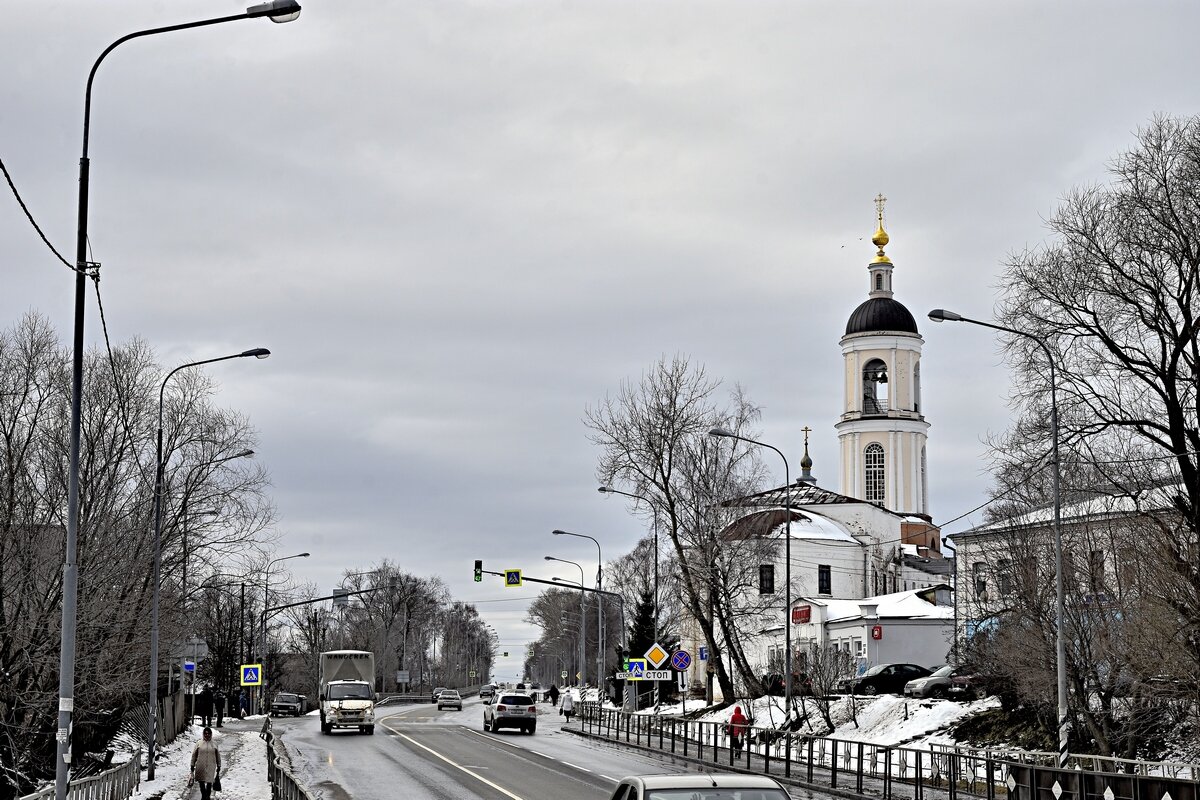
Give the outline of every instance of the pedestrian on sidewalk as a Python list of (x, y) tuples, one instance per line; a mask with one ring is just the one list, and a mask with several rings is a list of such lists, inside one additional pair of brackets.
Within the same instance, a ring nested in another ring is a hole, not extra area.
[(221, 763), (220, 753), (212, 738), (212, 729), (206, 726), (202, 733), (202, 740), (196, 744), (191, 757), (191, 770), (189, 780), (189, 787), (195, 782), (200, 783), (201, 800), (210, 800), (214, 782), (219, 782)]
[(744, 737), (748, 729), (749, 719), (743, 714), (740, 706), (735, 706), (734, 711), (729, 720), (727, 726), (730, 747), (735, 756), (740, 756), (742, 750)]
[(574, 703), (573, 696), (569, 690), (562, 695), (561, 708), (562, 713), (568, 723), (570, 722), (574, 712)]
[(552, 685), (549, 690), (548, 695), (550, 701), (553, 706), (557, 706), (560, 694), (558, 689), (556, 685)]
[(197, 698), (196, 705), (196, 712), (202, 718), (202, 723), (206, 728), (210, 727), (212, 723), (213, 695), (211, 687), (206, 684)]
[(223, 719), (225, 711), (226, 701), (226, 694), (218, 687), (213, 694), (213, 702), (216, 719), (215, 723), (215, 727), (219, 728), (223, 727)]

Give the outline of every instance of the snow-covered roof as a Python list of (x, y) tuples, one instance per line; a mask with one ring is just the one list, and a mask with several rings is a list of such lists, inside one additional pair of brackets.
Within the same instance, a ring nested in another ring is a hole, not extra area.
[[(852, 544), (859, 544), (844, 526), (837, 522), (828, 518), (813, 514), (802, 514), (791, 521), (790, 530), (792, 540), (829, 540), (842, 541)], [(788, 529), (786, 523), (775, 526), (771, 533), (780, 537), (784, 536)]]
[(828, 609), (825, 622), (847, 621), (864, 618), (863, 605), (876, 605), (876, 615), (882, 619), (952, 619), (954, 615), (953, 605), (941, 606), (930, 602), (921, 595), (929, 595), (931, 588), (924, 588), (880, 595), (858, 599), (838, 599), (824, 598), (811, 600), (802, 598), (797, 602), (823, 606)]
[[(1140, 491), (1132, 495), (1098, 494), (1085, 500), (1064, 504), (1059, 511), (1062, 522), (1073, 523), (1145, 513), (1162, 512), (1174, 509), (1173, 496), (1184, 489), (1176, 483)], [(996, 533), (1017, 528), (1038, 528), (1053, 525), (1053, 506), (1044, 506), (1017, 517), (1003, 519), (953, 534), (953, 538)]]

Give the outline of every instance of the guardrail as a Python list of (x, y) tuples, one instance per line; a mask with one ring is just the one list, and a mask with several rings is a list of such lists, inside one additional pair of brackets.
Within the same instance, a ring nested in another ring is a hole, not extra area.
[(634, 714), (589, 703), (577, 704), (583, 734), (737, 771), (772, 775), (817, 788), (882, 800), (902, 797), (917, 800), (955, 800), (959, 795), (994, 800), (999, 796), (1022, 800), (1160, 800), (1168, 791), (1172, 800), (1200, 800), (1200, 784), (1196, 779), (1198, 766), (1188, 765), (1190, 778), (1181, 769), (1173, 775), (1115, 773), (1111, 770), (1086, 770), (1080, 762), (1061, 770), (1051, 764), (1023, 763), (1009, 754), (1002, 758), (992, 751), (958, 751), (881, 745), (867, 742), (816, 737), (750, 726), (740, 745), (729, 737), (727, 724), (669, 716)]
[[(140, 784), (141, 760), (142, 752), (139, 748), (128, 762), (95, 775), (69, 781), (67, 795), (70, 800), (123, 800), (132, 796)], [(52, 784), (34, 793), (24, 796), (19, 800), (46, 800), (55, 796), (56, 787)]]
[(313, 794), (299, 782), (290, 767), (290, 759), (283, 744), (282, 737), (272, 730), (271, 720), (268, 716), (259, 735), (266, 741), (267, 779), (271, 786), (271, 800), (317, 800), (317, 796)]

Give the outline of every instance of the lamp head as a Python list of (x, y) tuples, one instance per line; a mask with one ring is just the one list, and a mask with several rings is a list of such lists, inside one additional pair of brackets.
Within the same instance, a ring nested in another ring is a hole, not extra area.
[(567, 532), (557, 529), (553, 530), (552, 531), (552, 535), (563, 535)]
[(544, 556), (544, 560), (549, 561), (553, 561), (557, 560), (556, 558), (548, 555)]
[(265, 359), (271, 355), (271, 350), (264, 348), (252, 348), (254, 349), (246, 350), (239, 354), (239, 357), (250, 357), (252, 356), (259, 359)]
[(732, 438), (736, 438), (735, 434), (722, 427), (714, 427), (708, 431), (708, 435), (717, 437)]
[(255, 451), (251, 449), (246, 449), (236, 454), (234, 458), (252, 457), (255, 455)]
[(246, 16), (251, 18), (267, 16), (275, 23), (283, 23), (293, 21), (300, 15), (301, 8), (297, 0), (271, 0), (247, 8)]
[(295, 557), (310, 557), (310, 553), (306, 552), (304, 552), (299, 554)]
[(929, 319), (936, 322), (951, 321), (962, 321), (963, 317), (955, 312), (943, 309), (934, 309), (928, 313)]
[(607, 493), (612, 491), (612, 489), (606, 485), (602, 485), (598, 487), (598, 492), (603, 493)]

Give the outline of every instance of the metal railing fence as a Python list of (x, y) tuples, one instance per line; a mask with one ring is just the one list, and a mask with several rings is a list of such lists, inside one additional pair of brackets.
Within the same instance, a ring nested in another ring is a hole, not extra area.
[(272, 729), (271, 721), (269, 717), (264, 720), (264, 724), (260, 735), (266, 743), (267, 777), (271, 787), (271, 800), (318, 800), (316, 796), (300, 783), (291, 769), (289, 757), (283, 744), (282, 737)]
[(1086, 769), (1083, 761), (1101, 757), (1079, 757), (1064, 771), (1054, 765), (1055, 754), (1025, 754), (1035, 757), (1022, 759), (1015, 753), (936, 746), (925, 748), (882, 745), (868, 742), (808, 736), (750, 725), (741, 742), (732, 741), (726, 724), (672, 716), (635, 714), (586, 702), (577, 705), (582, 731), (588, 735), (671, 754), (738, 771), (765, 774), (881, 800), (903, 797), (915, 800), (957, 800), (959, 795), (996, 800), (997, 796), (1036, 800), (1161, 800), (1169, 790), (1171, 800), (1200, 800), (1199, 766), (1154, 762), (1162, 770), (1157, 774), (1148, 769), (1116, 772), (1111, 759), (1099, 769)]
[[(123, 800), (132, 796), (140, 784), (142, 752), (139, 748), (129, 761), (98, 774), (69, 781), (67, 793), (68, 800)], [(36, 792), (23, 797), (19, 800), (46, 800), (55, 796), (55, 786), (52, 784)]]

